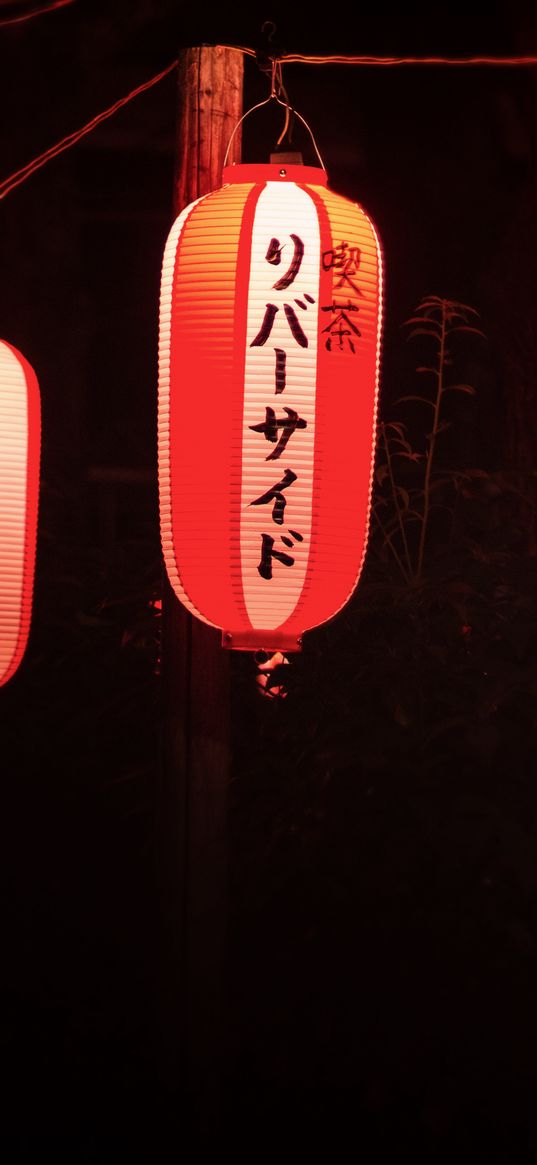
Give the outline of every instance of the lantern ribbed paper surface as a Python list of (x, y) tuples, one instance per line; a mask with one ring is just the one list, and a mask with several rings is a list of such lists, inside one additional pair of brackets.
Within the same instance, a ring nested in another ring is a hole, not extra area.
[(0, 341), (0, 685), (6, 682), (16, 670), (24, 654), (30, 626), (35, 556), (39, 478), (40, 434), (40, 404), (37, 380), (32, 368), (20, 353), (7, 343)]
[(328, 190), (322, 168), (269, 165), (227, 167), (223, 187), (187, 207), (173, 225), (164, 254), (161, 299), (159, 374), (159, 467), (162, 543), (167, 570), (178, 597), (199, 618), (223, 629), (225, 645), (244, 649), (298, 650), (303, 631), (329, 619), (346, 603), (358, 580), (365, 550), (369, 516), (379, 364), (382, 281), (380, 248), (373, 225), (360, 206)]

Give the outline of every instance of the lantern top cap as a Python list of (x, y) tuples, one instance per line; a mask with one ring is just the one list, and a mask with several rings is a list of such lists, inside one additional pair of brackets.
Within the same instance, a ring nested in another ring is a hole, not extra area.
[(223, 184), (258, 183), (264, 183), (270, 181), (281, 182), (289, 182), (327, 187), (327, 171), (320, 167), (308, 166), (297, 164), (276, 163), (248, 164), (236, 164), (225, 166), (223, 170)]

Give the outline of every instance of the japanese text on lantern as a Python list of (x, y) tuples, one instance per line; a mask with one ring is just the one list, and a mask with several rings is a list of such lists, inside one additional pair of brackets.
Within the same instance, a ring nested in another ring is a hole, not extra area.
[[(361, 310), (354, 299), (364, 296), (357, 282), (361, 253), (360, 248), (343, 241), (322, 253), (323, 271), (333, 271), (332, 301), (319, 307), (329, 321), (320, 329), (326, 351), (356, 354), (356, 344), (361, 335), (355, 316)], [(307, 291), (296, 297), (291, 294), (277, 297), (281, 302), (267, 302), (258, 331), (250, 344), (251, 348), (264, 347), (270, 339), (276, 319), (282, 311), (288, 327), (288, 344), (306, 349), (309, 342), (301, 322), (300, 315), (316, 302)], [(293, 437), (296, 431), (307, 428), (308, 423), (295, 408), (286, 405), (280, 410), (266, 403), (264, 419), (248, 427), (274, 446), (265, 456), (264, 461), (278, 461), (289, 445), (285, 458), (291, 460)], [(281, 542), (286, 549), (278, 548), (273, 534), (263, 530), (260, 534), (260, 559), (256, 570), (263, 579), (270, 580), (273, 576), (273, 559), (291, 568), (296, 560), (289, 552), (305, 540), (298, 530), (289, 528), (286, 534), (280, 533)], [(274, 525), (283, 527), (287, 498), (299, 475), (288, 465), (270, 487), (248, 503), (252, 506), (271, 506), (269, 531)], [(271, 287), (273, 291), (287, 293), (294, 283), (301, 269), (305, 248), (302, 240), (295, 232), (289, 235), (293, 249), (292, 257), (286, 270)], [(286, 390), (287, 348), (274, 346), (274, 396), (281, 394)], [(275, 267), (281, 266), (283, 252), (290, 246), (273, 236), (268, 243), (265, 261)]]
[(321, 307), (322, 313), (329, 313), (329, 322), (321, 331), (326, 336), (325, 345), (328, 351), (333, 351), (335, 346), (340, 351), (346, 350), (356, 354), (356, 341), (361, 335), (356, 320), (351, 314), (359, 311), (359, 306), (351, 302), (351, 292), (362, 298), (363, 294), (355, 281), (360, 263), (361, 249), (356, 246), (349, 247), (347, 241), (342, 241), (338, 246), (324, 251), (322, 256), (323, 270), (333, 270), (337, 276), (333, 284), (334, 293), (341, 290), (347, 293), (347, 303), (341, 303), (335, 297), (332, 303)]
[[(305, 429), (308, 423), (295, 408), (284, 406), (280, 413), (270, 405), (265, 405), (265, 418), (248, 428), (263, 435), (266, 441), (276, 446), (265, 455), (265, 461), (279, 460), (296, 430)], [(260, 328), (249, 347), (263, 347), (269, 340), (276, 317), (283, 306), (283, 312), (289, 328), (289, 341), (307, 349), (309, 342), (298, 315), (316, 302), (308, 292), (299, 298), (289, 297), (293, 302), (267, 303)], [(280, 533), (281, 542), (288, 550), (275, 549), (275, 538), (271, 533), (261, 532), (260, 560), (256, 570), (263, 579), (270, 580), (273, 576), (273, 558), (287, 567), (293, 567), (296, 558), (286, 551), (303, 543), (303, 535), (290, 527), (287, 534)], [(289, 490), (298, 479), (297, 473), (287, 466), (276, 482), (249, 503), (253, 506), (271, 506), (270, 521), (277, 526), (283, 526), (287, 499), (284, 491)], [(273, 290), (286, 292), (293, 284), (300, 270), (304, 254), (304, 243), (297, 234), (290, 234), (294, 252), (288, 268), (273, 285)], [(274, 395), (282, 394), (286, 387), (287, 349), (275, 346), (274, 377)], [(280, 267), (284, 245), (274, 236), (269, 243), (265, 258), (267, 263)]]

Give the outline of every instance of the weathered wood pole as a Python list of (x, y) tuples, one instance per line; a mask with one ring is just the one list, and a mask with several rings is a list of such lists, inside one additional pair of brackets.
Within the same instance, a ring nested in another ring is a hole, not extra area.
[[(164, 940), (161, 1012), (170, 1078), (181, 1080), (196, 1124), (215, 1117), (226, 1044), (221, 992), (227, 912), (227, 803), (230, 768), (229, 681), (229, 653), (221, 648), (220, 633), (197, 620), (179, 603), (166, 579), (164, 588), (162, 626), (162, 669), (163, 711), (161, 779), (157, 810), (157, 839)], [(174, 205), (175, 215), (189, 203), (221, 185), (223, 161), (229, 138), (242, 113), (243, 53), (223, 46), (202, 46), (182, 50), (179, 61), (177, 160)], [(240, 161), (240, 133), (235, 134), (230, 161)]]

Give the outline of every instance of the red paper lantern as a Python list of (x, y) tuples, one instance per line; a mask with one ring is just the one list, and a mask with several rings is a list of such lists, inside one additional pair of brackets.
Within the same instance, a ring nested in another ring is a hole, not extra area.
[(159, 468), (162, 542), (167, 572), (178, 597), (195, 616), (223, 630), (223, 644), (232, 648), (299, 651), (303, 631), (330, 619), (347, 601), (357, 584), (365, 552), (370, 508), (380, 349), (382, 274), (379, 242), (371, 221), (359, 205), (328, 190), (325, 170), (301, 165), (234, 165), (224, 169), (223, 186), (187, 207), (174, 223), (166, 246), (162, 273), (159, 372)]
[(4, 341), (0, 341), (0, 686), (15, 673), (25, 651), (30, 626), (34, 571), (39, 481), (40, 435), (40, 403), (38, 383), (34, 371), (21, 353)]

